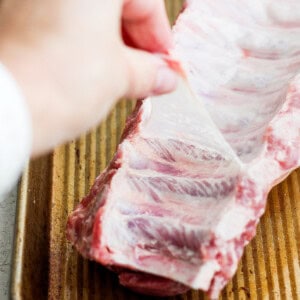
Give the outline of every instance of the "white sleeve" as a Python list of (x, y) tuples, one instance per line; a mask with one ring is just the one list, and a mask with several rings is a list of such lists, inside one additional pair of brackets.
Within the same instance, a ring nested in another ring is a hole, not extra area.
[(0, 202), (3, 197), (16, 182), (22, 171), (30, 155), (32, 138), (32, 132), (30, 115), (26, 105), (25, 100), (17, 84), (12, 76), (4, 66), (0, 63)]

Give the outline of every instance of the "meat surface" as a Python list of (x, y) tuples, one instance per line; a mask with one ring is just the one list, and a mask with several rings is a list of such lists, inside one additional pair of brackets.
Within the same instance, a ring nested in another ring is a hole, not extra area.
[(121, 284), (141, 293), (164, 296), (182, 293), (191, 288), (204, 290), (214, 299), (235, 272), (244, 248), (254, 235), (257, 223), (264, 211), (269, 190), (300, 164), (300, 76), (296, 77), (300, 64), (300, 4), (292, 0), (286, 1), (246, 0), (190, 0), (179, 17), (173, 30), (175, 43), (172, 56), (181, 59), (194, 95), (182, 81), (179, 88), (180, 92), (139, 101), (133, 114), (128, 118), (121, 142), (111, 163), (99, 176), (91, 190), (70, 216), (67, 227), (67, 237), (84, 257), (97, 261), (118, 273)]

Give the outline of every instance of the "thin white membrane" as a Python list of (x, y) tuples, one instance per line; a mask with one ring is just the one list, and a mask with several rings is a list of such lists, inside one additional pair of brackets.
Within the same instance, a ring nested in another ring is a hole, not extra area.
[[(293, 79), (299, 70), (300, 64), (300, 20), (297, 13), (282, 7), (292, 5), (295, 9), (300, 7), (293, 1), (239, 1), (234, 0), (220, 1), (205, 1), (190, 0), (186, 9), (179, 17), (174, 28), (175, 46), (173, 52), (182, 61), (187, 72), (192, 89), (199, 97), (215, 123), (242, 161), (250, 162), (262, 151), (263, 139), (267, 126), (281, 107), (286, 97), (289, 82)], [(290, 14), (290, 20), (286, 17)]]

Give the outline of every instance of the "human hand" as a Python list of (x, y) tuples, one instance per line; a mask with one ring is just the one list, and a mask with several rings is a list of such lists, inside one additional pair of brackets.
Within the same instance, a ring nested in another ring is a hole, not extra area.
[[(33, 132), (33, 155), (37, 155), (49, 150), (56, 145), (71, 139), (95, 125), (105, 116), (117, 99), (124, 96), (141, 98), (150, 95), (171, 91), (176, 85), (176, 76), (158, 56), (152, 55), (147, 51), (166, 53), (171, 43), (171, 34), (164, 8), (163, 1), (125, 0), (53, 0), (49, 1), (27, 0), (11, 0), (2, 2), (0, 14), (0, 59), (9, 69), (19, 84), (27, 101), (32, 118)], [(121, 32), (121, 26), (126, 39), (135, 49), (125, 45)]]

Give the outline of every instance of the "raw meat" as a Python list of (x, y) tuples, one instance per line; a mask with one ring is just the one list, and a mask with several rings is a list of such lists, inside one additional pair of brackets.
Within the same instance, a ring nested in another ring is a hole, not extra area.
[(119, 273), (120, 283), (140, 293), (165, 296), (181, 293), (190, 288), (203, 289), (214, 299), (235, 272), (244, 247), (254, 235), (257, 223), (265, 208), (266, 197), (270, 189), (300, 164), (299, 148), (300, 142), (300, 76), (295, 77), (300, 65), (300, 4), (295, 1), (239, 0), (190, 0), (179, 17), (174, 28), (175, 45), (171, 55), (180, 58), (187, 73), (190, 85), (197, 97), (193, 97), (184, 83), (180, 82), (180, 94), (162, 96), (139, 101), (134, 112), (129, 118), (116, 154), (109, 166), (97, 179), (89, 194), (82, 201), (69, 218), (67, 229), (68, 238), (83, 256), (96, 261)]

